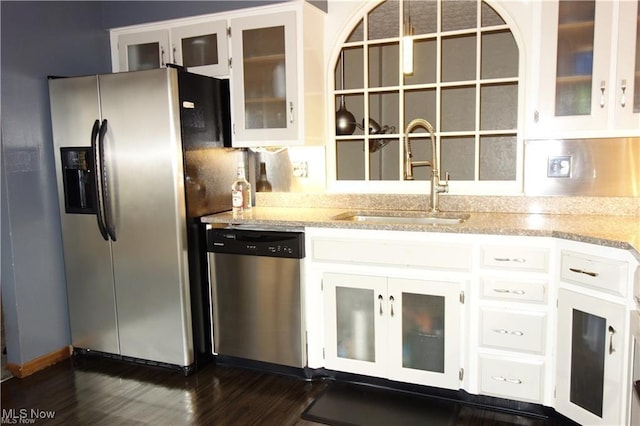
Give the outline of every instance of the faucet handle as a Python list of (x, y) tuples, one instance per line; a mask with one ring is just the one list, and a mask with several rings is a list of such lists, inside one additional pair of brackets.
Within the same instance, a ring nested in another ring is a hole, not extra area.
[(445, 183), (443, 186), (445, 194), (446, 193), (448, 193), (449, 187), (449, 183), (450, 175), (448, 171), (446, 171), (445, 174)]

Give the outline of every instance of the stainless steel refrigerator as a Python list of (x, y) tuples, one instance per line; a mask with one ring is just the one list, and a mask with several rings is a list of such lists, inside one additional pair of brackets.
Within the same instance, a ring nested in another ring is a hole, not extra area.
[(67, 78), (50, 78), (49, 86), (67, 287), (72, 344), (79, 351), (113, 355), (127, 359), (181, 367), (186, 373), (211, 354), (210, 304), (207, 279), (205, 235), (198, 217), (231, 208), (230, 188), (235, 177), (236, 155), (230, 147), (228, 81), (191, 74), (173, 67), (135, 72)]

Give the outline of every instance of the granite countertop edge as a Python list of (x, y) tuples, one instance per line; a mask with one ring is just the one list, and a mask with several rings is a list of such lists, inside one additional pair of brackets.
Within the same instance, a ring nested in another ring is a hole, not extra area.
[(288, 207), (254, 207), (250, 212), (236, 216), (230, 212), (225, 212), (202, 217), (202, 222), (216, 226), (242, 226), (296, 228), (313, 227), (359, 229), (470, 234), (550, 237), (628, 250), (640, 261), (640, 218), (633, 216), (624, 217), (610, 216), (509, 213), (471, 213), (469, 219), (460, 224), (450, 225), (432, 225), (360, 222), (336, 219), (335, 217), (350, 212), (357, 212), (358, 209), (319, 208), (307, 207), (300, 208)]

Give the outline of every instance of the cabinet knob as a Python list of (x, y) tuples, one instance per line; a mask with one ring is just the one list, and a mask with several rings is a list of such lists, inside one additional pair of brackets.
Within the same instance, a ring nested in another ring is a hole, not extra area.
[(626, 79), (622, 79), (621, 82), (621, 97), (620, 104), (623, 109), (626, 105), (626, 92), (627, 84)]

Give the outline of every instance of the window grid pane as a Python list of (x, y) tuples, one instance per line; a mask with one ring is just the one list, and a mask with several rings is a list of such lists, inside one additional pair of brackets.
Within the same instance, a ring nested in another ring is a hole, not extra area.
[[(341, 77), (339, 57), (336, 66), (336, 90), (356, 91), (360, 91), (368, 104), (347, 106), (358, 125), (351, 135), (363, 135), (363, 140), (340, 136), (336, 142), (337, 180), (387, 180), (402, 179), (402, 162), (404, 128), (414, 118), (424, 118), (433, 125), (440, 148), (440, 170), (451, 172), (451, 180), (478, 181), (517, 181), (518, 119), (519, 49), (513, 35), (500, 15), (482, 0), (458, 0), (408, 1), (386, 0), (365, 13), (345, 42), (345, 77)], [(405, 75), (401, 72), (402, 58), (403, 16), (405, 23), (410, 17), (413, 35), (413, 74)], [(416, 162), (431, 158), (430, 139), (425, 135), (412, 135), (412, 153)], [(390, 135), (382, 138), (363, 132), (365, 121), (371, 118)], [(430, 170), (427, 166), (414, 169), (415, 179), (430, 179)], [(361, 43), (356, 35), (363, 30), (364, 39)], [(443, 31), (442, 37), (437, 37), (437, 27)], [(336, 96), (336, 112), (340, 105)]]

